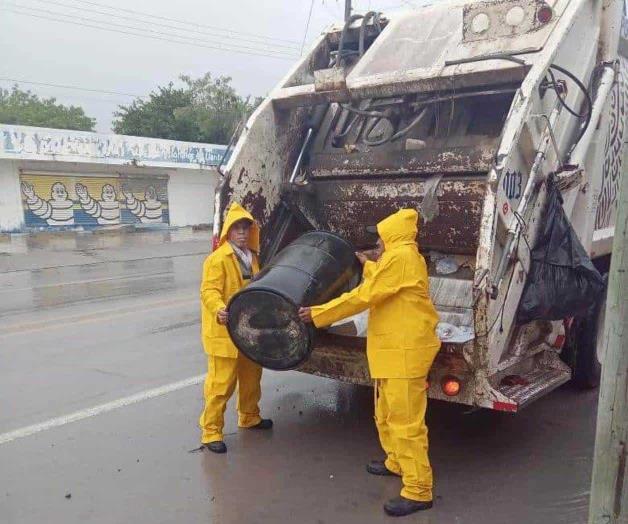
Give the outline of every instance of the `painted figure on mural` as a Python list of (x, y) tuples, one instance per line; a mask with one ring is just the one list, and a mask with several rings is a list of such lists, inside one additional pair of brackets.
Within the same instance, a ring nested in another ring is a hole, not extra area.
[(148, 186), (145, 191), (145, 198), (143, 201), (136, 198), (133, 193), (123, 186), (120, 191), (126, 200), (126, 205), (129, 211), (143, 223), (159, 223), (163, 222), (162, 211), (162, 203), (159, 201), (157, 192), (154, 186)]
[(74, 225), (74, 214), (73, 210), (74, 202), (70, 199), (66, 188), (64, 184), (60, 182), (55, 182), (51, 188), (51, 196), (50, 200), (45, 200), (39, 197), (35, 192), (34, 186), (27, 182), (21, 182), (21, 189), (26, 198), (26, 203), (30, 211), (37, 217), (46, 221), (47, 224), (53, 226)]
[(82, 208), (90, 216), (97, 219), (98, 225), (112, 225), (120, 223), (120, 204), (117, 199), (114, 187), (110, 184), (103, 184), (101, 192), (101, 200), (97, 201), (90, 195), (86, 186), (80, 183), (75, 183), (75, 190)]

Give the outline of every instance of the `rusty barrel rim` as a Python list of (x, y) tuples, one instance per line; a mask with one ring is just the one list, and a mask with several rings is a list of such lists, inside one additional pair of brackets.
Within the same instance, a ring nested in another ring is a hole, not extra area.
[[(340, 241), (349, 248), (353, 256), (355, 269), (356, 269), (359, 276), (356, 281), (354, 287), (358, 285), (362, 277), (363, 267), (355, 255), (357, 250), (354, 244), (342, 236), (336, 233), (326, 230), (314, 230), (303, 233), (299, 238), (294, 241), (296, 244), (302, 238), (306, 236), (320, 233), (331, 236)], [(268, 263), (272, 262), (272, 258), (270, 262)], [(290, 298), (289, 300), (293, 302)]]
[(238, 349), (240, 351), (251, 360), (259, 364), (268, 369), (277, 371), (290, 370), (297, 368), (309, 358), (313, 348), (313, 324), (306, 324), (298, 318), (298, 310), (300, 306), (295, 303), (289, 296), (275, 289), (264, 286), (257, 286), (254, 288), (245, 287), (232, 296), (227, 306), (227, 312), (231, 308), (232, 304), (244, 295), (258, 292), (262, 292), (274, 295), (280, 298), (287, 303), (294, 309), (297, 322), (303, 327), (306, 334), (306, 349), (301, 357), (291, 365), (287, 366), (274, 365), (265, 360), (261, 362), (257, 354), (251, 354), (247, 349), (243, 349), (235, 343), (235, 339), (239, 337), (237, 331), (232, 328), (230, 320), (232, 318), (230, 314), (226, 326), (230, 337)]
[[(229, 317), (226, 328), (235, 347), (250, 359), (266, 368), (276, 370), (296, 369), (309, 358), (313, 350), (315, 331), (314, 323), (303, 323), (298, 316), (299, 307), (330, 299), (324, 296), (308, 297), (293, 293), (276, 280), (278, 272), (284, 271), (300, 273), (311, 282), (317, 282), (316, 286), (324, 285), (325, 280), (316, 271), (312, 272), (299, 266), (298, 259), (281, 257), (289, 249), (303, 249), (318, 253), (333, 267), (349, 265), (332, 278), (340, 283), (347, 272), (354, 275), (341, 285), (345, 291), (359, 283), (362, 267), (355, 255), (355, 248), (352, 243), (338, 234), (322, 230), (306, 232), (277, 253), (249, 284), (232, 296), (228, 304)], [(269, 276), (273, 285), (263, 281)], [(284, 348), (283, 354), (276, 348)]]

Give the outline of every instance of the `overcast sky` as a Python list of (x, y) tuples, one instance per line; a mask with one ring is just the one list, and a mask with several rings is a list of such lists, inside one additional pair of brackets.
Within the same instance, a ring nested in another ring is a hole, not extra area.
[[(110, 132), (112, 113), (118, 105), (131, 102), (133, 98), (127, 95), (144, 95), (156, 86), (166, 84), (184, 73), (196, 77), (207, 73), (231, 76), (238, 93), (257, 96), (266, 94), (285, 73), (298, 56), (311, 4), (312, 13), (305, 41), (310, 43), (326, 26), (343, 18), (344, 0), (289, 0), (176, 0), (0, 0), (0, 44), (3, 51), (0, 63), (0, 78), (72, 86), (122, 93), (108, 94), (26, 84), (20, 86), (43, 96), (55, 96), (61, 103), (80, 105), (97, 120), (97, 131)], [(359, 13), (372, 9), (384, 11), (405, 9), (425, 2), (418, 0), (353, 0), (354, 10)], [(9, 87), (15, 82), (0, 79), (0, 86)], [(163, 39), (189, 42), (195, 45), (171, 42)], [(221, 50), (214, 47), (226, 47), (242, 51)], [(141, 32), (144, 36), (128, 35)], [(116, 31), (102, 30), (103, 26)]]

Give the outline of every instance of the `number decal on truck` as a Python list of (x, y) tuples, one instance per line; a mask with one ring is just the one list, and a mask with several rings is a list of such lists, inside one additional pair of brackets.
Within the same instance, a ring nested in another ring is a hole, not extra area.
[(517, 200), (521, 197), (523, 189), (522, 190), (523, 182), (523, 177), (522, 173), (518, 171), (512, 172), (506, 172), (502, 180), (502, 186), (506, 195), (508, 199), (512, 200), (513, 199)]

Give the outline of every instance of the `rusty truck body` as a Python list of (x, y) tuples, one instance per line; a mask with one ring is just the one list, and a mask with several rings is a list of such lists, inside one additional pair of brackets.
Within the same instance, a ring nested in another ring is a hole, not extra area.
[[(419, 246), (429, 265), (431, 295), (440, 315), (439, 334), (443, 344), (429, 377), (429, 397), (487, 408), (513, 412), (569, 380), (575, 372), (560, 355), (579, 333), (573, 319), (516, 324), (516, 313), (530, 264), (530, 252), (543, 221), (547, 176), (554, 174), (561, 189), (566, 212), (582, 244), (593, 260), (610, 255), (618, 187), (628, 126), (628, 30), (623, 3), (615, 0), (499, 0), (441, 2), (388, 16), (373, 12), (355, 16), (323, 33), (247, 121), (232, 152), (216, 195), (215, 234), (228, 203), (236, 200), (248, 208), (262, 225), (262, 260), (267, 259), (303, 232), (315, 228), (338, 232), (360, 249), (372, 247), (375, 223), (403, 206), (421, 210)], [(363, 337), (321, 331), (313, 352), (300, 371), (360, 384), (370, 384)], [(442, 384), (452, 378), (460, 386), (446, 393)], [(590, 318), (580, 329), (595, 330)]]

